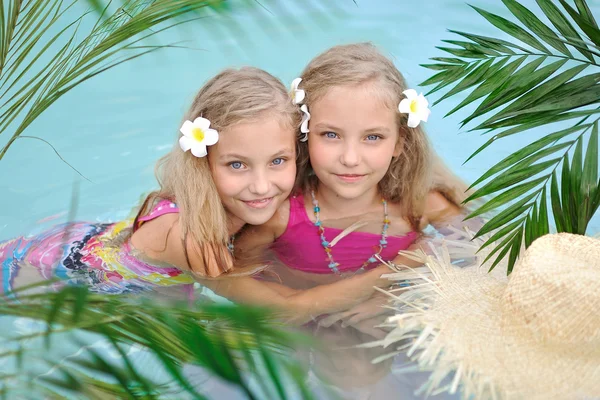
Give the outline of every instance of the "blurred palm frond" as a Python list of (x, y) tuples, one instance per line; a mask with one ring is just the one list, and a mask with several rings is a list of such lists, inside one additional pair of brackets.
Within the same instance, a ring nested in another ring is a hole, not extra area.
[[(305, 338), (273, 322), (272, 314), (263, 309), (230, 305), (201, 303), (191, 306), (186, 303), (161, 302), (147, 298), (93, 294), (84, 287), (67, 286), (58, 291), (31, 292), (32, 287), (23, 288), (17, 293), (18, 301), (0, 300), (0, 318), (6, 325), (10, 321), (19, 328), (10, 330), (3, 335), (0, 356), (0, 365), (6, 366), (0, 375), (0, 397), (14, 399), (24, 393), (25, 398), (60, 397), (66, 394), (98, 399), (109, 394), (112, 398), (159, 398), (166, 395), (186, 395), (192, 398), (203, 399), (202, 385), (194, 384), (192, 375), (184, 373), (184, 366), (196, 366), (237, 389), (248, 398), (287, 399), (294, 393), (301, 393), (305, 399), (312, 397), (304, 382), (305, 372), (290, 356), (294, 346), (301, 346), (308, 343)], [(159, 368), (164, 376), (160, 383), (150, 378)], [(136, 361), (136, 354), (147, 357), (142, 365)], [(66, 355), (64, 349), (68, 344), (76, 351)]]

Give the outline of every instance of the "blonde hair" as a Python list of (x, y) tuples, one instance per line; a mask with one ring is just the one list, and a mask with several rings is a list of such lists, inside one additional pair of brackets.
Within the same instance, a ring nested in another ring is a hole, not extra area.
[[(398, 105), (405, 96), (401, 93), (408, 88), (403, 77), (391, 60), (386, 57), (373, 45), (369, 43), (354, 44), (335, 46), (314, 58), (302, 72), (300, 88), (305, 91), (304, 103), (309, 107), (325, 95), (331, 88), (341, 86), (356, 86), (368, 83), (374, 84), (376, 89), (381, 93), (386, 105), (396, 112), (399, 131), (399, 142), (402, 146), (400, 156), (393, 159), (384, 178), (377, 184), (381, 195), (389, 201), (400, 204), (404, 214), (414, 229), (418, 230), (420, 220), (423, 210), (424, 200), (431, 187), (431, 172), (430, 148), (426, 134), (420, 126), (416, 128), (407, 128), (407, 115), (397, 112)], [(305, 191), (314, 187), (315, 180), (311, 173), (311, 168), (307, 143), (300, 143), (298, 147), (298, 172), (296, 184), (298, 189)]]
[[(148, 195), (136, 217), (135, 226), (139, 217), (148, 213), (156, 202), (163, 198), (176, 202), (180, 210), (179, 222), (189, 267), (189, 258), (187, 254), (187, 238), (191, 237), (192, 247), (202, 258), (206, 271), (192, 271), (199, 274), (213, 277), (229, 271), (233, 265), (233, 259), (227, 248), (229, 237), (227, 226), (227, 216), (213, 180), (207, 157), (197, 158), (189, 152), (183, 152), (176, 141), (172, 150), (157, 162), (156, 169), (156, 176), (161, 189)], [(286, 89), (279, 80), (263, 70), (251, 67), (244, 67), (240, 69), (226, 69), (208, 81), (197, 94), (183, 120), (192, 120), (201, 116), (211, 121), (211, 126), (221, 134), (226, 134), (227, 129), (239, 123), (260, 120), (270, 117), (276, 117), (282, 125), (295, 129), (299, 122), (299, 111), (292, 104)]]
[[(433, 150), (431, 155), (432, 161), (432, 189), (438, 191), (450, 202), (465, 211), (471, 210), (471, 202), (468, 206), (463, 204), (463, 203), (472, 192), (468, 187), (468, 184), (454, 173), (443, 161)], [(480, 204), (476, 202), (475, 204)]]

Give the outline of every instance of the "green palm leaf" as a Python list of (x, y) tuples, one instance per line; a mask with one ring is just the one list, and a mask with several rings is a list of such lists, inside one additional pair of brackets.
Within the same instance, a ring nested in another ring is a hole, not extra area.
[[(13, 127), (12, 134), (7, 143), (0, 151), (0, 159), (19, 136), (40, 114), (71, 89), (98, 74), (126, 61), (168, 46), (146, 44), (141, 47), (140, 42), (180, 22), (164, 25), (154, 32), (150, 29), (171, 19), (178, 18), (215, 2), (191, 0), (125, 0), (112, 14), (107, 11), (99, 17), (89, 13), (73, 21), (68, 21), (66, 13), (77, 1), (50, 0), (46, 1), (26, 0), (0, 1), (0, 31), (2, 35), (0, 42), (0, 134)], [(84, 33), (81, 26), (93, 26)]]
[[(566, 1), (536, 0), (539, 10), (529, 9), (516, 0), (502, 0), (510, 17), (501, 16), (476, 7), (471, 8), (511, 39), (500, 39), (457, 31), (449, 31), (467, 40), (443, 40), (456, 47), (439, 47), (443, 51), (452, 54), (453, 58), (437, 57), (425, 67), (441, 72), (422, 84), (436, 85), (430, 93), (447, 89), (434, 104), (465, 91), (471, 90), (447, 115), (453, 114), (472, 104), (477, 107), (461, 121), (463, 126), (478, 121), (469, 131), (480, 131), (492, 137), (469, 157), (468, 161), (504, 137), (526, 134), (543, 126), (546, 132), (542, 138), (525, 145), (486, 171), (471, 187), (475, 190), (467, 200), (486, 199), (484, 203), (471, 213), (470, 217), (496, 212), (476, 235), (491, 234), (483, 246), (495, 246), (488, 258), (495, 257), (492, 267), (508, 256), (508, 273), (512, 270), (523, 245), (527, 248), (537, 237), (550, 232), (553, 219), (556, 230), (584, 234), (592, 217), (598, 209), (598, 122), (600, 118), (600, 74), (598, 60), (600, 44), (600, 30), (585, 0), (576, 0), (573, 6)], [(548, 25), (539, 17), (542, 15), (552, 23)]]
[[(47, 291), (40, 294), (29, 294), (30, 287), (20, 289), (17, 302), (0, 300), (0, 318), (11, 316), (42, 322), (43, 328), (2, 338), (0, 356), (0, 364), (8, 365), (10, 360), (21, 359), (13, 374), (0, 374), (0, 391), (9, 398), (23, 392), (33, 397), (41, 393), (59, 396), (67, 392), (73, 395), (96, 399), (102, 393), (117, 397), (140, 398), (157, 398), (170, 393), (174, 395), (185, 392), (194, 398), (203, 399), (202, 388), (194, 386), (182, 372), (183, 365), (198, 365), (231, 385), (239, 388), (250, 398), (260, 398), (260, 392), (268, 393), (269, 398), (286, 399), (295, 391), (309, 394), (301, 367), (288, 359), (293, 347), (308, 343), (306, 339), (273, 322), (273, 316), (264, 309), (203, 303), (191, 307), (186, 303), (159, 302), (141, 298), (92, 294), (84, 287), (66, 287), (57, 292)], [(138, 345), (158, 361), (170, 381), (159, 383), (150, 381), (146, 370), (135, 364), (125, 349)], [(113, 351), (119, 354), (120, 363), (90, 345), (90, 340), (83, 341), (77, 332), (93, 333), (95, 343), (104, 340)], [(67, 339), (76, 341), (81, 349), (81, 356), (57, 357), (48, 351), (65, 345)], [(32, 365), (45, 366), (44, 371), (54, 370), (55, 373), (36, 373)], [(259, 381), (262, 392), (249, 383), (251, 378)], [(42, 342), (43, 352), (30, 341)]]

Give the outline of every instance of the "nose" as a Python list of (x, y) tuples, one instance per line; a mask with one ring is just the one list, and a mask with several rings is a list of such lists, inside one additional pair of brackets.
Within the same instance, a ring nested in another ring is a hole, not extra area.
[(267, 171), (259, 170), (254, 173), (253, 179), (249, 187), (250, 192), (258, 196), (265, 195), (269, 193), (271, 188), (271, 182), (268, 175)]
[(340, 161), (344, 166), (348, 167), (352, 167), (357, 166), (360, 162), (360, 155), (358, 147), (357, 149), (358, 144), (347, 142), (343, 149), (340, 157)]

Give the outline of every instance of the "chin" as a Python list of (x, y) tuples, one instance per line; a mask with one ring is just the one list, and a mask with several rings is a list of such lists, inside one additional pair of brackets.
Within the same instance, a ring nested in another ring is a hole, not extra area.
[(360, 197), (369, 191), (363, 187), (352, 187), (351, 185), (345, 186), (347, 185), (336, 185), (333, 186), (335, 194), (341, 198), (347, 200), (351, 200)]
[(276, 210), (274, 207), (273, 209), (269, 208), (254, 212), (243, 212), (235, 215), (247, 224), (254, 225), (261, 225), (265, 223), (270, 220), (273, 216)]
[(254, 216), (247, 216), (247, 217), (243, 219), (246, 223), (246, 224), (255, 225), (260, 225), (264, 224), (268, 221), (269, 221), (273, 214), (268, 215), (264, 217)]

